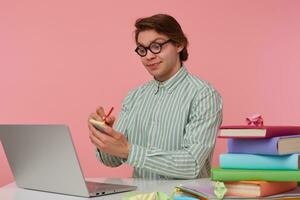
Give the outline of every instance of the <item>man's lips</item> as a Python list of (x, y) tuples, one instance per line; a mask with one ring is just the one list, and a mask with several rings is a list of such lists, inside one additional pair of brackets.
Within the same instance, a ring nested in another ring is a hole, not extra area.
[(160, 64), (161, 62), (162, 61), (154, 63), (148, 64), (145, 66), (149, 67), (154, 67)]

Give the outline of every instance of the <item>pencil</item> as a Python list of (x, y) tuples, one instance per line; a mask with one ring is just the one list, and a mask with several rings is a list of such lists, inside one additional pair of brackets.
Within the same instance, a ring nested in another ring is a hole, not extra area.
[(112, 112), (114, 108), (115, 107), (111, 107), (111, 108), (108, 113), (108, 114), (103, 117), (103, 121), (105, 122), (108, 117), (109, 117)]

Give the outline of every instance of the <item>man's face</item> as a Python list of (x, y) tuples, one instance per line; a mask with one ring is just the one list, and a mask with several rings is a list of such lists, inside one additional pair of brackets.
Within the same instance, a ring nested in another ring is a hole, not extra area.
[[(174, 45), (171, 41), (162, 46), (161, 53), (155, 54), (148, 50), (146, 56), (142, 57), (141, 58), (142, 63), (150, 74), (155, 77), (155, 79), (159, 81), (163, 81), (167, 80), (173, 76), (178, 71), (180, 67), (180, 63), (179, 54), (183, 47), (178, 45)], [(137, 44), (148, 48), (150, 44), (154, 42), (161, 43), (165, 42), (169, 39), (166, 35), (160, 34), (153, 30), (148, 30), (139, 32)]]

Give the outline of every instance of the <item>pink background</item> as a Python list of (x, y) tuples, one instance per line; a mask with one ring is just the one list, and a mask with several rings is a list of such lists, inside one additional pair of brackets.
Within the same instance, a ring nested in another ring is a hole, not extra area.
[[(84, 173), (87, 177), (130, 177), (132, 168), (126, 166), (110, 169), (97, 162), (94, 155), (94, 149), (89, 140), (86, 119), (97, 105), (102, 105), (107, 109), (112, 105), (116, 107), (115, 116), (119, 113), (121, 102), (129, 90), (151, 79), (133, 51), (135, 47), (133, 36), (134, 22), (136, 18), (159, 13), (169, 13), (177, 18), (190, 41), (189, 51), (191, 56), (186, 64), (189, 71), (212, 83), (220, 92), (224, 101), (224, 124), (244, 124), (244, 118), (255, 113), (263, 114), (266, 124), (277, 124), (300, 125), (299, 93), (300, 53), (300, 1), (256, 0), (251, 1), (241, 0), (217, 1), (137, 1), (101, 1), (91, 0), (87, 1), (61, 0), (49, 1), (29, 0), (20, 2), (0, 0), (0, 9), (0, 123), (65, 123), (70, 126), (78, 154)], [(1, 145), (0, 146), (0, 187), (10, 182), (13, 178)], [(218, 140), (213, 164), (218, 166), (218, 153), (226, 151), (225, 141)]]

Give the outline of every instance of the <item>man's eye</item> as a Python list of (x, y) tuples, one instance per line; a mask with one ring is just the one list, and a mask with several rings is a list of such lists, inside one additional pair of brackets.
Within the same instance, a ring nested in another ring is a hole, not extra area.
[(156, 43), (152, 43), (150, 47), (152, 50), (156, 50), (160, 49), (160, 44)]
[(146, 48), (140, 47), (139, 46), (137, 50), (141, 53), (145, 53), (146, 50), (144, 49)]

